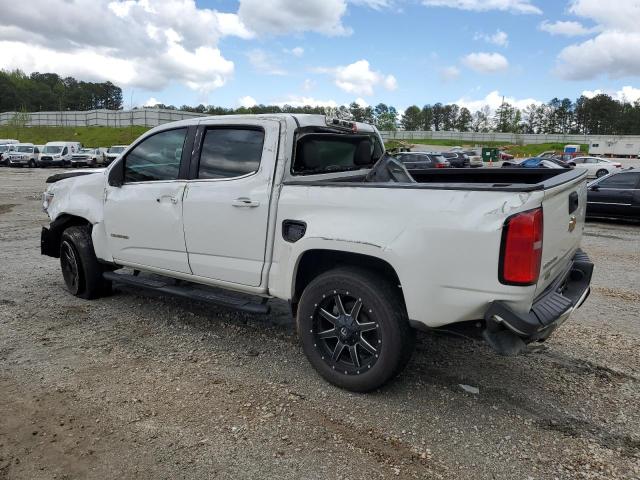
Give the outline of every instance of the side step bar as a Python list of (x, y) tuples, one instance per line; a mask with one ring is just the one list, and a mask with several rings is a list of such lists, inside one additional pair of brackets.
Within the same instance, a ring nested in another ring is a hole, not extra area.
[(211, 292), (191, 286), (177, 286), (161, 280), (149, 279), (127, 274), (120, 274), (112, 272), (104, 272), (103, 276), (106, 280), (154, 291), (159, 293), (186, 298), (193, 300), (211, 303), (233, 309), (255, 314), (269, 314), (270, 308), (266, 303), (266, 298), (262, 303), (258, 303), (243, 299), (224, 295)]

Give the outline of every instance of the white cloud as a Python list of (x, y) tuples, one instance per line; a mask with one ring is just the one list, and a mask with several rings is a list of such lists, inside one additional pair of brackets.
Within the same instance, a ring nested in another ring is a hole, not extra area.
[(289, 95), (286, 99), (273, 102), (274, 105), (282, 106), (288, 105), (294, 107), (302, 107), (306, 106), (317, 107), (322, 107), (320, 106), (336, 108), (339, 104), (333, 100), (321, 100), (310, 97), (301, 96), (293, 95)]
[(598, 32), (596, 36), (586, 41), (568, 46), (559, 53), (556, 71), (560, 77), (573, 80), (587, 80), (603, 75), (615, 78), (640, 75), (640, 3), (634, 0), (620, 0), (613, 2), (607, 2), (600, 0), (572, 0), (569, 9), (570, 13), (594, 23), (593, 32)]
[(591, 79), (603, 74), (616, 78), (640, 75), (640, 33), (611, 31), (602, 33), (595, 37), (580, 44), (572, 45), (563, 49), (558, 56), (559, 62), (556, 72), (563, 78), (573, 80), (580, 80)]
[(298, 57), (302, 57), (303, 56), (305, 51), (304, 48), (300, 47), (294, 47), (293, 49), (289, 50), (287, 50), (287, 53), (289, 53), (294, 56)]
[[(471, 99), (467, 97), (463, 97), (452, 103), (454, 103), (462, 107), (466, 107), (472, 112), (480, 110), (486, 105), (493, 112), (503, 103), (503, 97), (498, 90), (491, 92), (481, 99)], [(544, 102), (532, 98), (518, 99), (514, 97), (504, 97), (504, 102), (516, 107), (522, 109), (532, 104), (540, 105)]]
[(144, 107), (154, 107), (154, 106), (162, 103), (154, 97), (151, 97), (141, 105)]
[(479, 40), (483, 40), (488, 43), (503, 47), (507, 47), (509, 43), (508, 34), (503, 31), (498, 29), (494, 34), (487, 34), (477, 33), (474, 37), (474, 39)]
[(455, 66), (448, 66), (440, 69), (440, 76), (443, 81), (447, 82), (452, 81), (458, 79), (461, 73), (459, 68)]
[[(211, 9), (199, 8), (193, 0), (165, 0), (151, 4), (148, 0), (111, 1), (107, 0), (30, 0), (17, 7), (11, 0), (0, 0), (0, 44), (3, 52), (0, 58), (0, 68), (19, 68), (27, 71), (52, 71), (89, 80), (109, 80), (123, 86), (147, 88), (158, 90), (173, 82), (183, 83), (194, 89), (205, 93), (226, 83), (234, 73), (234, 63), (224, 58), (217, 46), (219, 39), (227, 35), (234, 35), (248, 38), (250, 34), (235, 14), (224, 14)], [(96, 25), (99, 20), (99, 28), (87, 27)]]
[(309, 91), (313, 89), (315, 87), (316, 83), (314, 80), (310, 79), (305, 79), (303, 83), (303, 90), (305, 91)]
[(446, 7), (475, 11), (488, 11), (493, 10), (508, 11), (513, 13), (526, 14), (541, 14), (542, 12), (539, 8), (532, 4), (531, 0), (421, 0), (425, 6)]
[(636, 88), (631, 86), (623, 86), (620, 90), (614, 91), (600, 89), (592, 90), (586, 90), (582, 92), (582, 95), (588, 98), (592, 98), (600, 94), (608, 94), (613, 98), (619, 101), (624, 101), (632, 103), (640, 99), (640, 88)]
[(498, 53), (493, 53), (480, 52), (476, 53), (472, 53), (466, 56), (462, 59), (462, 63), (469, 68), (479, 73), (494, 73), (506, 70), (509, 65), (508, 60), (502, 55)]
[(634, 0), (620, 0), (607, 2), (602, 0), (572, 0), (569, 10), (571, 13), (577, 16), (590, 19), (608, 29), (617, 29), (621, 31), (625, 31), (637, 32), (640, 25), (640, 3)]
[(269, 53), (261, 49), (254, 49), (247, 52), (247, 56), (250, 62), (257, 72), (271, 75), (286, 75), (286, 71), (281, 67), (277, 59)]
[(390, 7), (394, 4), (392, 0), (349, 0), (351, 4), (366, 6), (378, 10)]
[(238, 99), (238, 104), (242, 107), (248, 108), (256, 106), (258, 104), (254, 97), (249, 96), (245, 96)]
[(575, 21), (562, 21), (550, 22), (546, 20), (539, 25), (539, 29), (553, 35), (560, 35), (569, 37), (578, 36), (582, 36), (594, 33), (595, 29), (586, 27), (580, 23)]
[(306, 0), (302, 3), (298, 0), (240, 0), (240, 5), (238, 13), (241, 22), (251, 30), (259, 34), (282, 35), (292, 33), (298, 33), (306, 31), (312, 31), (332, 36), (349, 34), (350, 30), (342, 24), (342, 18), (346, 12), (347, 4), (345, 0)]
[(320, 68), (315, 70), (321, 73), (328, 73), (334, 77), (334, 83), (341, 89), (346, 92), (364, 96), (370, 96), (374, 94), (375, 87), (381, 86), (388, 90), (395, 90), (397, 87), (397, 79), (392, 75), (386, 75), (380, 72), (372, 70), (368, 61), (363, 59), (346, 66), (340, 66), (332, 68)]
[(364, 108), (369, 107), (369, 103), (361, 97), (359, 97), (354, 100), (355, 104), (356, 103), (360, 106)]

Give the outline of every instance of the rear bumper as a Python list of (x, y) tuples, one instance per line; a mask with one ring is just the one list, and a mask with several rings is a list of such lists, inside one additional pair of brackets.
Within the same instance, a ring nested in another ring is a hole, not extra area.
[(546, 338), (556, 328), (560, 325), (578, 308), (583, 304), (590, 292), (590, 286), (594, 265), (582, 250), (578, 250), (567, 270), (539, 297), (535, 301), (530, 311), (526, 314), (520, 314), (513, 311), (504, 303), (500, 301), (493, 302), (485, 315), (488, 329), (505, 327), (520, 337), (533, 340)]

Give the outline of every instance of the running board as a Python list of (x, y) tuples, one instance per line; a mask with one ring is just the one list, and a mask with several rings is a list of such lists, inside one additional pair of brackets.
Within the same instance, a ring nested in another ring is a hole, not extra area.
[(126, 274), (119, 274), (112, 272), (104, 272), (103, 276), (106, 280), (154, 291), (164, 294), (186, 298), (193, 300), (210, 303), (249, 313), (258, 314), (269, 314), (270, 308), (266, 303), (267, 299), (264, 299), (262, 303), (258, 303), (243, 299), (224, 295), (211, 292), (190, 286), (183, 286), (173, 285), (167, 282), (160, 280), (144, 278), (137, 276)]

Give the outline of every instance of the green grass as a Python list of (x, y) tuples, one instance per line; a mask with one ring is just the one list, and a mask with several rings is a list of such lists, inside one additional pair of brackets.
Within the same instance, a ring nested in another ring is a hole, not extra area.
[(19, 128), (4, 126), (0, 126), (0, 138), (9, 138), (16, 139), (26, 143), (33, 143), (39, 145), (52, 141), (76, 141), (81, 143), (87, 147), (108, 147), (112, 145), (125, 144), (129, 144), (143, 133), (150, 128), (137, 126), (120, 128), (110, 127), (37, 127)]
[[(484, 142), (464, 143), (459, 140), (437, 139), (416, 139), (403, 141), (391, 140), (385, 143), (388, 149), (401, 145), (401, 142), (405, 144), (416, 144), (440, 146), (461, 146), (466, 148), (485, 147), (498, 147), (503, 148), (511, 154), (517, 157), (532, 157), (540, 154), (546, 151), (552, 150), (561, 152), (564, 148), (565, 144), (555, 143), (537, 144), (523, 145), (507, 144), (500, 142)], [(587, 154), (589, 146), (586, 144), (581, 144), (581, 151)]]

